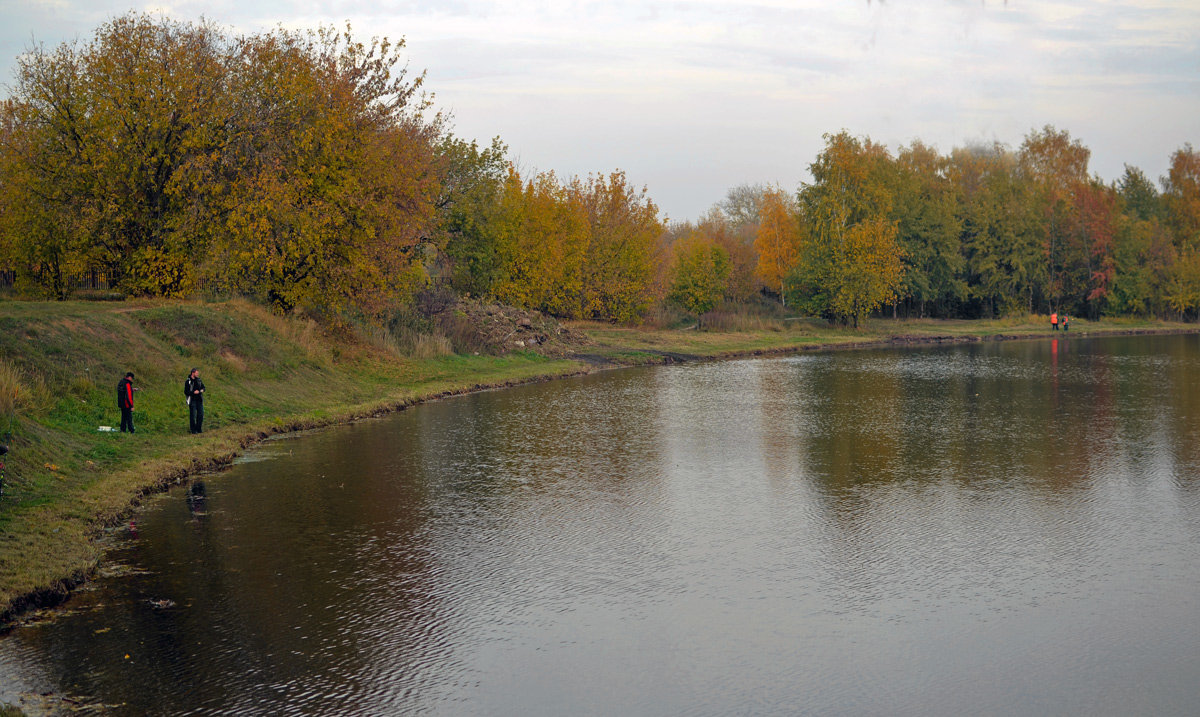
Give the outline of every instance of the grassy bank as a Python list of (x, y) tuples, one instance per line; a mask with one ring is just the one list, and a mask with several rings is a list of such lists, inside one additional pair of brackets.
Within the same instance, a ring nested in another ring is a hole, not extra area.
[(1106, 319), (1095, 321), (1072, 319), (1069, 332), (1052, 333), (1047, 316), (1023, 316), (993, 320), (872, 320), (859, 330), (828, 325), (825, 321), (802, 318), (769, 321), (747, 320), (712, 331), (693, 328), (672, 330), (592, 324), (577, 324), (593, 341), (588, 351), (597, 358), (623, 364), (656, 363), (677, 360), (713, 359), (753, 355), (773, 355), (820, 349), (923, 343), (1033, 338), (1045, 336), (1077, 337), (1147, 333), (1200, 331), (1196, 324), (1129, 318)]
[[(529, 352), (498, 356), (454, 355), (423, 359), (404, 358), (383, 343), (328, 333), (310, 321), (281, 318), (245, 303), (47, 303), (5, 302), (0, 305), (0, 440), (11, 445), (5, 494), (0, 501), (0, 619), (24, 609), (56, 601), (94, 570), (102, 554), (96, 538), (127, 514), (146, 493), (178, 481), (195, 472), (225, 465), (248, 445), (272, 433), (331, 424), (389, 411), (437, 396), (588, 371), (596, 367), (792, 352), (827, 347), (1046, 335), (1049, 328), (1044, 317), (985, 322), (951, 321), (875, 321), (859, 332), (807, 320), (779, 320), (722, 326), (722, 330), (626, 328), (602, 324), (576, 324), (591, 340), (575, 357), (553, 359)], [(189, 435), (181, 384), (192, 366), (200, 367), (207, 389), (205, 434)], [(114, 386), (126, 370), (136, 373), (136, 434), (98, 432), (97, 427), (119, 425)], [(1121, 320), (1096, 323), (1073, 321), (1071, 336), (1148, 331), (1194, 331), (1197, 325)]]
[[(0, 502), (0, 618), (21, 609), (53, 602), (94, 569), (101, 555), (95, 537), (127, 513), (141, 496), (194, 472), (228, 463), (247, 445), (271, 433), (330, 424), (387, 411), (437, 396), (583, 371), (584, 364), (525, 353), (503, 357), (453, 355), (421, 360), (403, 359), (385, 348), (345, 336), (330, 336), (312, 322), (280, 318), (246, 303), (44, 303), (4, 302), (0, 309), (0, 440), (9, 444), (5, 493)], [(205, 434), (190, 435), (181, 384), (192, 366), (199, 367), (207, 387)], [(135, 434), (98, 432), (98, 426), (119, 426), (114, 387), (127, 370), (136, 374)]]

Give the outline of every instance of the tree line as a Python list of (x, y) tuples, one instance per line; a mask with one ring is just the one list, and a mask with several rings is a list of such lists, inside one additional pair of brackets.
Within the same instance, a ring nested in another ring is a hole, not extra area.
[(781, 302), (793, 310), (855, 324), (879, 310), (908, 316), (973, 317), (1054, 310), (1080, 314), (1146, 314), (1195, 318), (1200, 306), (1200, 160), (1189, 144), (1175, 153), (1160, 188), (1134, 167), (1109, 185), (1088, 173), (1089, 150), (1053, 126), (1031, 133), (1015, 152), (1001, 145), (955, 149), (948, 156), (917, 142), (892, 154), (886, 147), (844, 132), (829, 136), (796, 193), (769, 186), (739, 186), (697, 222), (667, 223), (650, 197), (618, 171), (563, 179), (550, 172), (519, 171), (499, 138), (486, 147), (458, 138), (424, 92), (424, 75), (410, 75), (402, 60), (403, 42), (356, 42), (348, 28), (232, 36), (210, 23), (186, 23), (134, 13), (104, 23), (89, 41), (35, 49), (18, 58), (14, 90), (0, 105), (0, 265), (26, 295), (65, 299), (81, 273), (102, 273), (126, 296), (250, 296), (281, 311), (338, 317), (379, 317), (433, 286), (568, 317), (631, 322), (664, 303), (698, 315), (722, 307)]
[[(1066, 132), (1049, 126), (1029, 133), (1016, 151), (999, 144), (958, 148), (945, 155), (918, 141), (892, 155), (886, 147), (844, 132), (825, 136), (825, 147), (809, 168), (812, 179), (792, 194), (771, 186), (740, 186), (698, 222), (672, 226), (668, 232), (677, 240), (675, 286), (695, 308), (709, 308), (722, 301), (749, 299), (756, 286), (799, 311), (855, 324), (872, 312), (889, 311), (897, 315), (972, 318), (1057, 311), (1096, 318), (1101, 315), (1147, 315), (1195, 319), (1200, 308), (1200, 155), (1188, 144), (1171, 155), (1168, 175), (1156, 186), (1141, 170), (1127, 165), (1121, 178), (1108, 184), (1088, 172), (1089, 150)], [(700, 268), (691, 256), (713, 252), (717, 257)], [(695, 290), (708, 278), (709, 293)]]
[(550, 173), (524, 177), (508, 162), (502, 143), (483, 148), (455, 137), (423, 92), (424, 76), (411, 76), (400, 60), (403, 43), (355, 42), (349, 30), (287, 31), (232, 37), (209, 23), (186, 23), (132, 13), (103, 24), (88, 43), (36, 49), (18, 59), (15, 91), (0, 108), (0, 256), (25, 294), (64, 299), (71, 293), (71, 276), (99, 271), (124, 294), (170, 297), (246, 294), (285, 312), (299, 310), (331, 316), (377, 316), (438, 280), (468, 292), (568, 316), (633, 321), (648, 308), (652, 253), (662, 228), (655, 205), (618, 172), (562, 182)]

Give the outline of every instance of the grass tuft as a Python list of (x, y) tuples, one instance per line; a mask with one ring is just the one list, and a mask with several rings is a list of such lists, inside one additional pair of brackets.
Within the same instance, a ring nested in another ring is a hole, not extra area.
[(413, 344), (412, 357), (419, 359), (429, 359), (448, 356), (454, 353), (450, 339), (439, 333), (433, 334), (421, 334), (417, 336)]
[[(30, 379), (28, 372), (15, 366), (7, 360), (0, 358), (0, 426), (12, 424), (18, 413), (30, 411), (39, 403), (38, 394), (45, 395), (45, 384), (40, 378)], [(33, 389), (31, 385), (36, 386), (40, 391)]]

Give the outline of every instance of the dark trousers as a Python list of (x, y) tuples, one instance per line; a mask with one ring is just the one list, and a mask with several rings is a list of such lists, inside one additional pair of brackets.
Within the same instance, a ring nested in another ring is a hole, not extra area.
[(120, 432), (135, 432), (133, 420), (133, 412), (132, 408), (127, 408), (121, 407), (121, 417)]
[(194, 398), (189, 403), (189, 414), (190, 432), (194, 434), (202, 432), (202, 426), (204, 415), (203, 402)]

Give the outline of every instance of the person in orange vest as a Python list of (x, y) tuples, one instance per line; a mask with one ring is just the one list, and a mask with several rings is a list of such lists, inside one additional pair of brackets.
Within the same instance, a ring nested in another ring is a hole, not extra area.
[(1064, 314), (1062, 318), (1062, 327), (1064, 331), (1069, 331), (1069, 315)]
[(1053, 331), (1058, 331), (1058, 316), (1057, 311), (1051, 314), (1050, 319)]

